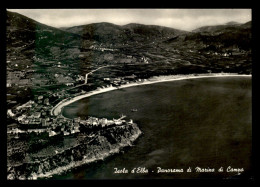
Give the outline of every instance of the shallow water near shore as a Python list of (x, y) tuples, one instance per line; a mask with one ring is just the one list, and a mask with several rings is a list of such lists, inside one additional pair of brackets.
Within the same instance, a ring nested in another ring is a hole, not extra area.
[[(194, 167), (219, 169), (221, 167), (243, 168), (247, 173), (251, 171), (251, 145), (252, 137), (251, 132), (252, 128), (251, 93), (251, 77), (220, 77), (216, 78), (210, 78), (194, 79), (169, 82), (165, 82), (148, 85), (136, 86), (92, 96), (75, 102), (65, 107), (63, 111), (64, 116), (72, 118), (79, 116), (83, 118), (89, 116), (112, 118), (119, 118), (122, 113), (127, 116), (126, 120), (132, 119), (140, 128), (144, 134), (136, 141), (134, 146), (127, 149), (122, 153), (114, 155), (102, 161), (100, 161), (80, 167), (60, 176), (54, 176), (53, 179), (112, 179), (145, 178), (210, 178), (215, 177), (224, 178), (236, 175), (236, 173), (226, 172), (201, 173), (195, 172)], [(182, 168), (186, 171), (190, 166), (194, 171), (190, 173), (185, 172), (181, 173), (157, 173), (158, 167), (166, 169), (178, 169)], [(149, 173), (137, 174), (130, 174), (132, 168), (143, 167), (149, 170)], [(128, 170), (128, 173), (118, 174), (114, 173), (115, 168)], [(137, 109), (137, 112), (132, 112), (131, 109)]]

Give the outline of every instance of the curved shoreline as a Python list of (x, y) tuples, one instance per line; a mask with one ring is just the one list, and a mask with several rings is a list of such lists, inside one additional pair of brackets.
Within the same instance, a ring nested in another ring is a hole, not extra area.
[(119, 87), (111, 87), (105, 88), (98, 90), (94, 90), (87, 93), (86, 94), (77, 96), (71, 99), (65, 99), (60, 102), (55, 106), (53, 107), (51, 111), (51, 115), (57, 116), (61, 114), (62, 110), (62, 108), (74, 102), (82, 99), (88, 97), (102, 93), (103, 93), (119, 89), (127, 88), (129, 87), (145, 85), (158, 83), (182, 80), (190, 79), (207, 78), (226, 77), (252, 77), (252, 75), (241, 74), (231, 73), (217, 73), (215, 74), (204, 74), (192, 75), (194, 74), (188, 75), (176, 75), (164, 76), (152, 77), (145, 81), (141, 82), (136, 82), (123, 85)]

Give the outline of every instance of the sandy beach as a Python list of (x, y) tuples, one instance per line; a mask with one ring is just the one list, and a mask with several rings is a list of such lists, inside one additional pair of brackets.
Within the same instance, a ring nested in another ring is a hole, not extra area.
[(211, 73), (207, 74), (201, 74), (193, 75), (195, 74), (185, 75), (176, 75), (162, 76), (158, 76), (152, 77), (144, 81), (135, 82), (123, 85), (119, 87), (109, 87), (101, 89), (94, 90), (82, 95), (80, 95), (70, 99), (65, 99), (60, 102), (55, 106), (51, 109), (51, 114), (56, 116), (60, 114), (61, 114), (62, 108), (74, 102), (84, 98), (103, 93), (119, 89), (127, 88), (129, 87), (145, 85), (158, 83), (163, 82), (176, 81), (180, 80), (193, 79), (203, 78), (218, 77), (239, 77), (243, 76), (250, 77), (253, 75), (248, 75), (232, 73)]

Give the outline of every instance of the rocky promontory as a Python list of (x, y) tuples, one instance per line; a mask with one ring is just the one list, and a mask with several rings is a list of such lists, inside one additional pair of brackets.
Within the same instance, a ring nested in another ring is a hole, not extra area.
[(98, 160), (102, 160), (111, 155), (119, 152), (123, 148), (129, 146), (140, 136), (142, 132), (135, 123), (125, 122), (117, 126), (116, 124), (105, 127), (81, 126), (81, 130), (80, 133), (74, 134), (67, 136), (59, 136), (49, 137), (43, 134), (25, 134), (18, 139), (10, 138), (7, 143), (8, 143), (7, 178), (10, 179), (32, 179), (47, 178), (52, 176), (55, 174), (60, 174), (77, 167)]

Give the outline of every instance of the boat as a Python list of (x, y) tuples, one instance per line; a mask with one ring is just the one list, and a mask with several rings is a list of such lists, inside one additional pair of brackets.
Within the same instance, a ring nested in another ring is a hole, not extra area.
[(131, 109), (132, 112), (137, 112), (139, 110), (135, 109)]

